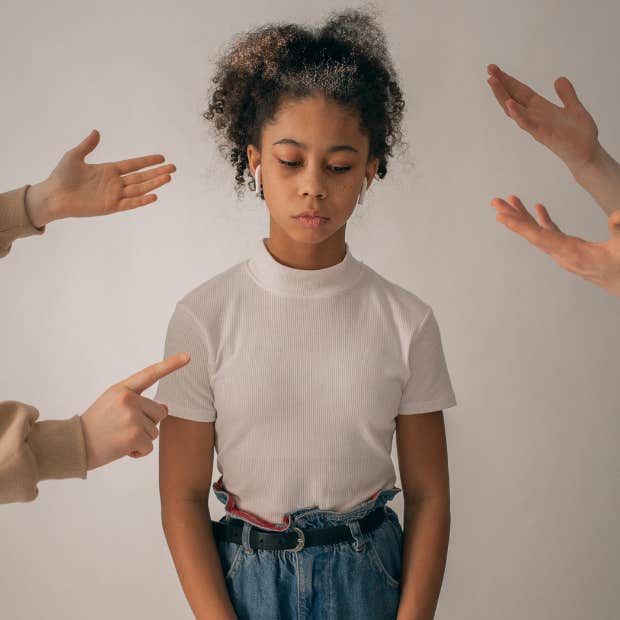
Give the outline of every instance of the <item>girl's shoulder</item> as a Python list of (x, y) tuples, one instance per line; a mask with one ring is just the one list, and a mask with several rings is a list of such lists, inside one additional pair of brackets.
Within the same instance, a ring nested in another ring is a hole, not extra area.
[(241, 261), (216, 274), (197, 285), (181, 297), (177, 303), (192, 311), (198, 316), (206, 313), (211, 314), (222, 309), (226, 304), (230, 304), (234, 299), (234, 293), (241, 289), (245, 281), (243, 268), (245, 261)]
[(390, 305), (393, 311), (411, 320), (415, 323), (421, 322), (424, 318), (432, 309), (429, 303), (422, 299), (419, 295), (389, 279), (364, 263), (367, 272), (366, 281), (366, 285), (372, 288), (377, 298), (383, 300)]

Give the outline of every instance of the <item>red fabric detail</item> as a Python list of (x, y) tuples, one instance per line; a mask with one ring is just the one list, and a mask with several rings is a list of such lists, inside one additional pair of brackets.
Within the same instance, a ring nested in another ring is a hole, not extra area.
[(239, 516), (247, 519), (259, 527), (267, 529), (274, 529), (280, 531), (287, 529), (290, 523), (290, 515), (285, 515), (284, 520), (284, 524), (272, 523), (253, 514), (236, 508), (235, 496), (224, 488), (222, 483), (223, 475), (221, 475), (219, 479), (214, 484), (214, 488), (219, 491), (225, 492), (228, 496), (225, 508), (225, 510), (235, 516)]
[[(284, 520), (284, 524), (272, 523), (246, 511), (241, 510), (236, 507), (235, 496), (224, 488), (222, 481), (224, 476), (220, 474), (220, 478), (213, 485), (216, 490), (224, 492), (228, 495), (225, 510), (233, 515), (242, 517), (252, 522), (253, 524), (266, 529), (274, 529), (280, 531), (287, 529), (290, 523), (290, 515), (285, 515)], [(376, 499), (382, 490), (379, 489), (366, 499), (363, 503)], [(392, 490), (400, 489), (393, 485)]]

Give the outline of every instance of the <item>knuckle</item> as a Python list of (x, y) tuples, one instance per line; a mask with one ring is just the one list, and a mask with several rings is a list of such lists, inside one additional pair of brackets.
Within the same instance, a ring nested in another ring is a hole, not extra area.
[(142, 437), (142, 433), (141, 429), (137, 426), (133, 426), (130, 432), (130, 437), (132, 442), (138, 442), (140, 441)]
[(130, 401), (131, 393), (128, 389), (124, 389), (119, 393), (118, 397), (118, 401), (119, 405), (124, 406), (125, 406), (129, 405)]
[(124, 413), (124, 420), (126, 425), (132, 428), (134, 427), (139, 428), (139, 415), (132, 406), (126, 406)]

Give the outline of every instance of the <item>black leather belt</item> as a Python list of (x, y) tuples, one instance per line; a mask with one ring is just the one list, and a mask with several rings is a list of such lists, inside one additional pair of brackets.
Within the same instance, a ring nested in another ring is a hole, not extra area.
[[(250, 546), (255, 549), (284, 550), (298, 551), (305, 547), (317, 545), (322, 545), (354, 540), (348, 525), (344, 524), (325, 528), (300, 528), (294, 527), (286, 532), (276, 532), (265, 530), (253, 525), (250, 532)], [(228, 521), (211, 521), (215, 538), (221, 540), (241, 544), (243, 526), (244, 520), (233, 518)], [(371, 531), (380, 525), (385, 517), (384, 505), (376, 508), (359, 520), (360, 529), (362, 533)]]

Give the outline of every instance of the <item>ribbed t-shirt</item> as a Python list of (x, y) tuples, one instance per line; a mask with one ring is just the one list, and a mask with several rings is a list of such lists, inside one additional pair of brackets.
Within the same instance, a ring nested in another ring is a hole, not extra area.
[(219, 484), (234, 497), (235, 507), (269, 523), (281, 525), (285, 514), (303, 508), (345, 511), (375, 496), (380, 490), (393, 488), (396, 478), (391, 453), (396, 416), (437, 411), (456, 405), (438, 327), (432, 308), (415, 294), (391, 282), (354, 257), (347, 242), (343, 260), (328, 268), (309, 270), (292, 268), (276, 261), (261, 238), (252, 256), (198, 285), (177, 302), (168, 327), (165, 342), (165, 357), (185, 350), (192, 356), (189, 364), (160, 379), (154, 399), (169, 406), (169, 415), (214, 424)]

